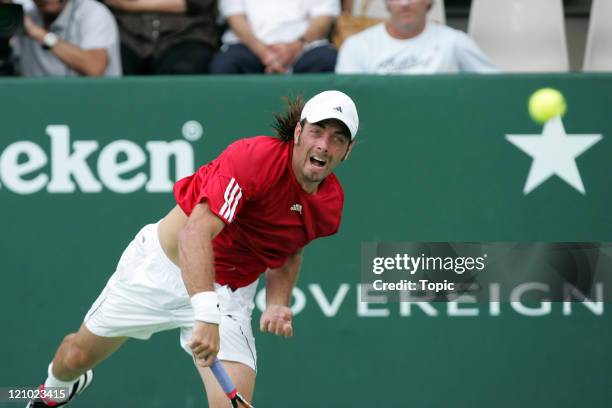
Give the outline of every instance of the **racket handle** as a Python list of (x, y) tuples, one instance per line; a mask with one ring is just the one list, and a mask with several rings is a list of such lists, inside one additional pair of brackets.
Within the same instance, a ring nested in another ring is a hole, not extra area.
[(212, 371), (224, 392), (230, 399), (234, 397), (237, 393), (236, 387), (231, 379), (227, 373), (221, 362), (216, 358), (215, 361), (211, 367), (210, 367)]

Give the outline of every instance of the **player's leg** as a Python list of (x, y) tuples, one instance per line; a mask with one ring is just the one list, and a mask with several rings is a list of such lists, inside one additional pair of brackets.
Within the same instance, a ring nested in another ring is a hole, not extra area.
[[(246, 365), (241, 363), (229, 361), (222, 361), (223, 366), (241, 394), (244, 397), (250, 402), (253, 398), (256, 374), (254, 370)], [(208, 401), (209, 407), (214, 408), (227, 408), (229, 404), (228, 398), (224, 393), (221, 387), (212, 372), (208, 367), (202, 367), (196, 364), (198, 370), (203, 381)]]
[(60, 381), (71, 381), (76, 379), (88, 370), (92, 368), (115, 352), (129, 337), (103, 337), (92, 333), (83, 323), (78, 332), (67, 335), (63, 340), (55, 354), (52, 364), (52, 375)]
[(72, 399), (86, 389), (93, 379), (92, 368), (115, 352), (127, 339), (127, 337), (105, 337), (94, 335), (83, 323), (78, 332), (69, 334), (65, 337), (57, 350), (53, 360), (48, 369), (48, 375), (41, 387), (47, 390), (53, 388), (61, 388), (67, 390), (62, 393), (54, 394), (55, 398), (36, 399), (29, 402), (28, 406), (33, 408), (51, 406), (58, 403), (64, 403)]
[[(257, 287), (257, 281), (247, 287), (233, 291), (225, 286), (214, 285), (219, 298), (219, 307), (221, 314), (221, 320), (219, 328), (220, 340), (220, 350), (218, 356), (238, 390), (247, 400), (252, 401), (255, 382), (257, 358), (255, 342), (251, 326), (251, 313), (254, 306), (252, 301)], [(210, 407), (227, 407), (229, 403), (228, 399), (209, 368), (196, 365), (203, 381)], [(183, 349), (193, 357), (188, 345), (193, 330), (193, 310), (188, 307), (174, 312), (174, 319), (181, 323), (180, 343)]]
[[(220, 350), (218, 357), (238, 390), (248, 401), (252, 400), (254, 389), (256, 373), (256, 354), (254, 340), (248, 320), (241, 321), (226, 315), (222, 315), (220, 327)], [(194, 363), (202, 379), (210, 407), (217, 408), (218, 407), (227, 408), (229, 403), (228, 399), (209, 367), (202, 367), (195, 363), (195, 358)], [(190, 321), (181, 328), (180, 342), (183, 349), (193, 357), (187, 344), (191, 336), (193, 316)]]
[[(175, 271), (169, 271), (165, 261), (160, 258), (157, 240), (156, 225), (148, 225), (142, 229), (124, 252), (113, 275), (102, 292), (90, 308), (79, 331), (65, 337), (57, 351), (48, 370), (48, 378), (42, 386), (46, 388), (52, 387), (69, 388), (68, 402), (88, 386), (92, 378), (91, 368), (110, 356), (130, 337), (145, 340), (160, 331), (176, 328), (177, 326), (167, 305), (179, 302), (188, 302), (188, 297), (184, 300), (172, 290), (168, 276), (171, 272), (179, 277), (178, 267)], [(32, 400), (29, 407), (45, 407), (44, 401)], [(59, 396), (54, 402), (66, 402), (65, 396)]]

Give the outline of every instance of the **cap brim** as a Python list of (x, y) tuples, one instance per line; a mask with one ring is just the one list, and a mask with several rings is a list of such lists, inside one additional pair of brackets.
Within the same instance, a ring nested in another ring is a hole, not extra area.
[(340, 112), (335, 111), (329, 112), (330, 111), (323, 113), (312, 113), (304, 118), (310, 123), (317, 123), (324, 120), (331, 119), (336, 119), (340, 121), (349, 129), (351, 141), (355, 138), (354, 131), (349, 124), (345, 115)]

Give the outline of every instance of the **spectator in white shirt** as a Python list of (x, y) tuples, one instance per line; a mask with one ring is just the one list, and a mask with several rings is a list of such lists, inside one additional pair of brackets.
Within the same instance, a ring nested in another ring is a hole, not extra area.
[(343, 74), (425, 74), (471, 72), (484, 73), (497, 72), (496, 68), (477, 46), (473, 40), (461, 31), (427, 20), (427, 12), (432, 4), (432, 0), (385, 0), (390, 16), (386, 22), (374, 26), (348, 38), (340, 48), (335, 72)]
[(17, 67), (20, 74), (26, 76), (120, 76), (122, 71), (119, 47), (119, 35), (117, 25), (114, 18), (106, 6), (94, 0), (34, 0), (35, 7), (26, 7), (24, 21), (25, 33), (18, 35), (15, 42), (15, 52), (17, 56)]
[(222, 38), (223, 46), (221, 51), (213, 60), (210, 72), (219, 74), (242, 73), (265, 73), (269, 74), (280, 73), (333, 72), (335, 65), (337, 53), (327, 39), (334, 20), (340, 11), (340, 0), (220, 0), (221, 15), (227, 19), (229, 29)]

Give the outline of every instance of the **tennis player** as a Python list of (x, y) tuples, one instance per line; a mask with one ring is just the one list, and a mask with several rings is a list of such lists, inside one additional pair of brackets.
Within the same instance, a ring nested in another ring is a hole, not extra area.
[(350, 154), (358, 127), (358, 116), (355, 105), (347, 95), (338, 91), (325, 91), (311, 98), (303, 107), (300, 99), (289, 101), (287, 112), (275, 116), (276, 137), (260, 136), (238, 140), (230, 145), (213, 161), (201, 167), (192, 175), (178, 181), (173, 188), (177, 204), (160, 222), (143, 227), (124, 252), (113, 275), (86, 315), (79, 331), (65, 337), (48, 368), (48, 377), (39, 389), (43, 391), (61, 387), (69, 390), (63, 395), (50, 393), (43, 398), (30, 401), (28, 407), (63, 406), (79, 394), (92, 382), (92, 368), (115, 352), (128, 338), (147, 339), (157, 332), (180, 327), (180, 345), (193, 357), (204, 384), (210, 407), (225, 407), (228, 402), (209, 367), (218, 356), (238, 388), (249, 401), (253, 395), (257, 364), (257, 356), (250, 322), (259, 275), (265, 273), (267, 306), (261, 317), (259, 330), (287, 337), (292, 336), (292, 314), (289, 304), (301, 263), (303, 248), (313, 239), (334, 234), (339, 229), (344, 198), (341, 186), (333, 171)]

